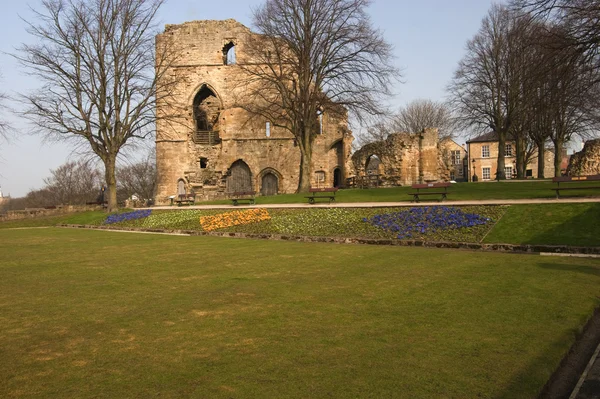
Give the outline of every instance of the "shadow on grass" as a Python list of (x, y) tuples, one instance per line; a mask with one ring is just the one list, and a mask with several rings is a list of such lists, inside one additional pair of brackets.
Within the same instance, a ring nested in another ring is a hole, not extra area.
[(570, 272), (574, 272), (596, 276), (600, 276), (600, 263), (598, 267), (584, 265), (562, 264), (554, 263), (544, 263), (539, 266), (544, 269)]
[[(586, 206), (583, 212), (574, 214), (570, 217), (564, 219), (563, 215), (539, 215), (543, 219), (538, 221), (539, 225), (547, 224), (548, 228), (543, 231), (538, 231), (524, 243), (529, 244), (540, 244), (559, 245), (582, 246), (600, 246), (600, 202)], [(562, 223), (553, 223), (551, 219), (545, 223), (543, 218), (548, 218), (552, 219), (554, 217), (560, 220), (563, 219)], [(584, 206), (584, 204), (573, 204), (572, 210), (576, 210), (579, 205)]]

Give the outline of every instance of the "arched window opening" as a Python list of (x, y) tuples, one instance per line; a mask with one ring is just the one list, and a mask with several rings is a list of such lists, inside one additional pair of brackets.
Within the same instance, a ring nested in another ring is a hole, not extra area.
[(323, 112), (320, 108), (318, 111), (317, 109), (318, 129), (318, 134), (323, 134)]
[(224, 46), (223, 51), (223, 61), (224, 65), (235, 65), (236, 63), (236, 59), (235, 46), (233, 42), (230, 42)]
[(208, 86), (203, 85), (194, 98), (193, 105), (193, 110), (196, 130), (194, 136), (194, 140), (197, 144), (212, 145), (216, 144), (220, 142), (218, 125), (221, 108), (219, 100), (214, 92)]
[(208, 160), (207, 158), (201, 157), (199, 161), (199, 163), (200, 169), (204, 169), (207, 168)]
[(372, 155), (367, 159), (365, 167), (365, 171), (367, 175), (375, 175), (379, 174), (379, 167), (381, 163), (381, 162), (380, 158), (376, 155)]
[(246, 193), (254, 191), (252, 183), (252, 176), (251, 171), (249, 167), (243, 160), (238, 160), (233, 163), (228, 172), (228, 176), (226, 181), (227, 189), (227, 193)]

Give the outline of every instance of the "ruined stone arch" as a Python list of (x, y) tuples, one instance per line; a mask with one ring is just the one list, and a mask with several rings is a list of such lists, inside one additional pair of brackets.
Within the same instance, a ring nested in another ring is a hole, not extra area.
[(208, 144), (212, 145), (220, 142), (219, 131), (220, 114), (223, 109), (222, 101), (220, 97), (212, 86), (206, 83), (202, 83), (194, 90), (191, 102), (193, 125), (193, 140), (198, 144)]
[(372, 174), (379, 174), (380, 172), (380, 168), (382, 164), (382, 160), (380, 156), (374, 153), (366, 157), (366, 159), (364, 167), (365, 172), (367, 175)]
[(274, 195), (278, 194), (282, 183), (283, 177), (277, 170), (270, 167), (267, 167), (260, 172), (257, 177), (257, 184), (260, 188), (261, 195)]

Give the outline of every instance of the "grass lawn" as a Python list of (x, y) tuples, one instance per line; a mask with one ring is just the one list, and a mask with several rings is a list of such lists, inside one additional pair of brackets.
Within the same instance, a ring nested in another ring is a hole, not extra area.
[(207, 237), (177, 237), (47, 228), (42, 230), (0, 230), (0, 397), (138, 398), (226, 398), (387, 397), (430, 398), (434, 397), (533, 398), (559, 362), (595, 306), (599, 306), (600, 261), (593, 259), (562, 258), (425, 249), (258, 241)]
[(600, 246), (600, 203), (575, 203), (571, 204), (526, 204), (508, 207), (504, 215), (487, 236), (484, 242), (495, 243), (526, 244), (562, 245), (579, 246)]

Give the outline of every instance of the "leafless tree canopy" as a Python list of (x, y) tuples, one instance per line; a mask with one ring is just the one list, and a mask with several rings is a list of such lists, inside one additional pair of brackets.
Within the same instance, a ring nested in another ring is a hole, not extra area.
[[(8, 138), (8, 134), (10, 127), (5, 113), (7, 109), (6, 101), (8, 100), (6, 93), (0, 91), (0, 140), (5, 140)], [(0, 81), (2, 77), (0, 73)]]
[(85, 161), (80, 160), (65, 163), (54, 170), (50, 170), (51, 176), (43, 180), (46, 186), (43, 188), (48, 194), (51, 205), (84, 205), (88, 202), (92, 202), (96, 200), (103, 182), (102, 175), (89, 161)]
[(530, 13), (537, 18), (549, 21), (554, 24), (560, 25), (570, 39), (568, 45), (578, 47), (586, 53), (588, 57), (593, 58), (598, 63), (598, 58), (600, 46), (600, 42), (598, 39), (600, 36), (600, 0), (513, 0), (512, 5), (518, 9)]
[[(165, 0), (43, 0), (41, 10), (35, 10), (35, 21), (28, 21), (28, 31), (37, 44), (21, 46), (16, 57), (30, 74), (44, 85), (33, 93), (23, 96), (29, 106), (24, 115), (46, 134), (60, 138), (84, 141), (105, 165), (105, 177), (109, 193), (109, 211), (117, 207), (116, 194), (115, 161), (120, 150), (129, 140), (147, 137), (152, 131), (155, 121), (154, 110), (156, 81), (163, 71), (160, 67), (164, 59), (161, 54), (155, 58), (154, 44), (155, 15)], [(155, 74), (155, 62), (158, 67)]]
[(145, 159), (139, 162), (130, 165), (122, 166), (117, 168), (118, 186), (118, 191), (119, 203), (136, 194), (142, 200), (150, 200), (154, 198), (157, 182), (156, 165), (154, 152)]
[(272, 125), (286, 129), (293, 134), (301, 151), (299, 191), (306, 191), (310, 184), (310, 164), (314, 137), (318, 133), (317, 112), (344, 114), (346, 108), (359, 118), (383, 113), (383, 99), (389, 96), (393, 81), (399, 77), (399, 72), (392, 64), (392, 47), (383, 38), (381, 32), (374, 28), (366, 12), (371, 0), (269, 0), (254, 12), (254, 24), (260, 35), (248, 48), (252, 63), (241, 66), (245, 74), (243, 97), (237, 104), (251, 113), (270, 121)]
[(454, 119), (452, 115), (450, 107), (444, 103), (425, 99), (419, 99), (411, 102), (404, 107), (400, 108), (399, 112), (393, 117), (392, 125), (395, 131), (406, 132), (416, 134), (423, 132), (427, 128), (438, 128), (441, 137), (451, 137), (454, 133)]

